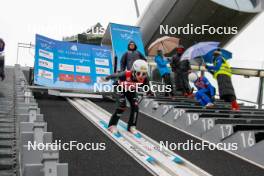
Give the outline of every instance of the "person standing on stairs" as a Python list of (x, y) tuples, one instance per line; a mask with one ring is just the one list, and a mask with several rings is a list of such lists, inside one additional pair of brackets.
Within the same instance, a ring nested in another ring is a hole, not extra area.
[(162, 50), (158, 50), (157, 53), (157, 54), (154, 59), (157, 65), (157, 67), (161, 76), (162, 77), (165, 84), (165, 86), (169, 86), (171, 88), (170, 91), (171, 92), (165, 92), (165, 96), (169, 96), (173, 97), (174, 95), (173, 90), (173, 86), (171, 80), (171, 71), (168, 67), (167, 64), (169, 63), (168, 59), (164, 58)]
[(185, 50), (183, 45), (179, 45), (176, 49), (176, 54), (171, 58), (171, 62), (170, 64), (172, 71), (174, 74), (174, 78), (175, 84), (176, 94), (178, 94), (186, 96), (191, 96), (192, 94), (192, 92), (191, 88), (189, 84), (188, 75), (191, 71), (190, 62), (187, 60), (181, 61), (181, 57)]
[(214, 78), (216, 79), (218, 84), (219, 92), (220, 99), (224, 100), (226, 102), (230, 102), (231, 104), (231, 109), (235, 111), (236, 111), (240, 110), (240, 106), (238, 105), (236, 96), (234, 88), (231, 80), (232, 74), (231, 67), (225, 58), (223, 58), (221, 51), (221, 49), (219, 49), (215, 51), (213, 55), (213, 66), (211, 66), (205, 65), (206, 69), (211, 73), (212, 73)]

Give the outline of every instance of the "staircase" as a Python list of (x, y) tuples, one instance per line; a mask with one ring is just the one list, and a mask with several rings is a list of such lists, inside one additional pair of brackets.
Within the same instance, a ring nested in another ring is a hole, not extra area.
[(140, 110), (144, 113), (172, 127), (186, 132), (200, 139), (208, 141), (212, 143), (222, 143), (226, 144), (235, 143), (237, 144), (237, 150), (228, 151), (241, 157), (261, 167), (264, 167), (264, 110), (256, 109), (256, 106), (246, 106), (240, 103), (241, 111), (232, 111), (229, 103), (224, 102), (221, 100), (216, 100), (214, 108), (206, 109), (198, 104), (194, 99), (179, 96), (174, 99), (163, 97), (143, 97), (140, 103)]

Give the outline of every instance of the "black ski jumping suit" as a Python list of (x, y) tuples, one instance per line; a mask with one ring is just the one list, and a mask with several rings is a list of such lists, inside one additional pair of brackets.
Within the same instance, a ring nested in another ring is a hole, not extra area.
[[(124, 91), (120, 92), (116, 91), (118, 101), (117, 99), (117, 101), (118, 105), (116, 110), (111, 117), (108, 127), (112, 126), (113, 125), (117, 125), (118, 121), (125, 110), (126, 108), (126, 97), (129, 102), (131, 107), (130, 117), (129, 118), (127, 130), (130, 131), (130, 127), (132, 126), (136, 126), (138, 115), (138, 101), (137, 92), (135, 91)], [(121, 72), (110, 75), (106, 77), (107, 80), (112, 79), (118, 79), (118, 85), (122, 85), (122, 87), (131, 86), (133, 86), (141, 83), (136, 80), (136, 78), (132, 75), (132, 71), (123, 71), (125, 72)], [(140, 84), (147, 84), (145, 83), (146, 79)]]

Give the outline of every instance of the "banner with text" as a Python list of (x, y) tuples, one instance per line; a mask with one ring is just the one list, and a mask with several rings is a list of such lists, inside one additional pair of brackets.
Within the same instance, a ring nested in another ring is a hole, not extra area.
[(81, 44), (54, 40), (40, 35), (36, 35), (35, 57), (34, 72), (34, 83), (40, 85), (56, 88), (77, 89), (84, 89), (93, 90), (95, 84), (101, 84), (100, 77), (102, 77), (113, 73), (112, 62), (112, 54), (110, 48), (93, 45)]

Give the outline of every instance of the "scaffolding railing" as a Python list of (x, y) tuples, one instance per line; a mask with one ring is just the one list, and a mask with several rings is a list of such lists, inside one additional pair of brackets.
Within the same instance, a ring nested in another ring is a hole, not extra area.
[[(251, 101), (242, 99), (237, 99), (241, 102), (253, 105), (257, 105), (259, 109), (262, 109), (263, 105), (264, 87), (264, 70), (260, 69), (243, 68), (239, 68), (233, 67), (231, 68), (233, 76), (234, 75), (238, 75), (243, 76), (246, 78), (255, 77), (259, 78), (259, 83), (258, 94), (256, 102)], [(204, 66), (192, 65), (191, 66), (192, 70), (197, 71), (206, 71), (206, 69)], [(152, 60), (154, 59), (149, 59), (150, 73), (153, 73), (153, 71), (156, 67), (156, 63)], [(169, 63), (168, 66), (170, 67)]]

